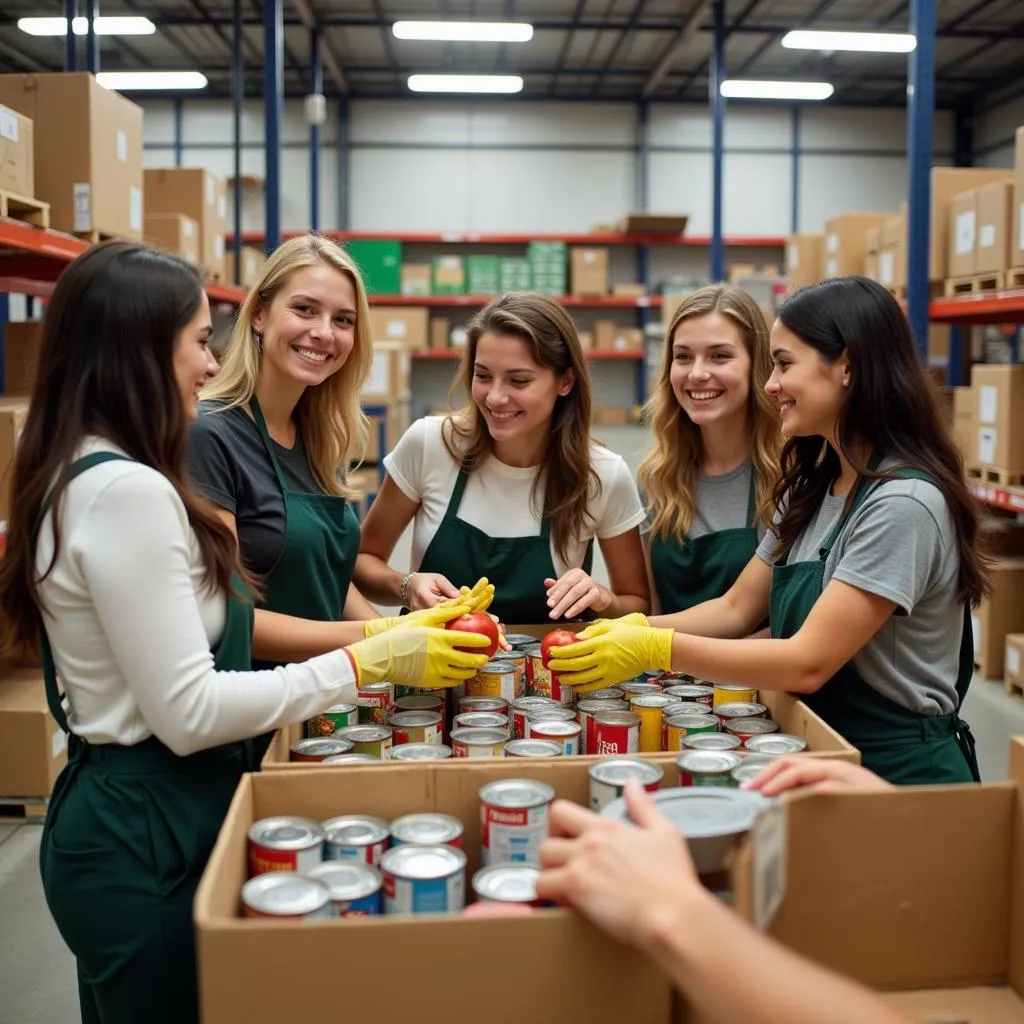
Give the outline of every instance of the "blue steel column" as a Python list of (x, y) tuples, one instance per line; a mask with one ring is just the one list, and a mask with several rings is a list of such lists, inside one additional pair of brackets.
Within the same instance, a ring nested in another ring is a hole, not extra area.
[(183, 165), (183, 103), (180, 97), (174, 99), (172, 104), (173, 118), (173, 148), (174, 166), (180, 169)]
[(791, 109), (791, 154), (792, 158), (791, 175), (791, 234), (798, 234), (799, 228), (800, 167), (801, 143), (801, 107), (795, 104)]
[(77, 0), (64, 0), (64, 16), (66, 21), (65, 54), (64, 71), (73, 72), (77, 70), (77, 39), (73, 31), (73, 23), (77, 13)]
[[(310, 228), (315, 231), (319, 229), (320, 185), (320, 126), (316, 123), (310, 123)], [(309, 95), (318, 95), (323, 93), (323, 69), (320, 32), (314, 28), (309, 34)]]
[(233, 57), (233, 86), (232, 90), (233, 110), (233, 243), (235, 281), (241, 284), (242, 276), (242, 170), (241, 149), (242, 119), (245, 94), (245, 71), (243, 47), (243, 0), (234, 0), (232, 53)]
[(917, 348), (922, 360), (927, 360), (929, 315), (930, 171), (932, 159), (932, 125), (934, 110), (935, 43), (936, 21), (935, 0), (910, 0), (910, 29), (916, 38), (916, 48), (909, 56), (907, 123), (908, 141), (908, 218), (907, 315)]
[(93, 74), (97, 74), (100, 70), (100, 57), (99, 38), (95, 31), (95, 19), (99, 17), (99, 0), (86, 0), (86, 17), (87, 21), (86, 48), (87, 70)]
[(265, 245), (268, 253), (277, 248), (281, 240), (281, 189), (280, 185), (281, 153), (281, 127), (283, 116), (283, 0), (264, 0), (264, 72), (265, 134)]
[(338, 228), (346, 231), (350, 225), (350, 109), (348, 96), (344, 95), (339, 98), (338, 109), (337, 173), (338, 183)]
[(713, 122), (712, 227), (709, 260), (709, 273), (712, 281), (722, 281), (725, 276), (725, 258), (722, 230), (725, 100), (721, 93), (721, 86), (725, 76), (725, 21), (724, 0), (715, 0), (714, 15), (714, 50), (709, 80), (710, 102)]

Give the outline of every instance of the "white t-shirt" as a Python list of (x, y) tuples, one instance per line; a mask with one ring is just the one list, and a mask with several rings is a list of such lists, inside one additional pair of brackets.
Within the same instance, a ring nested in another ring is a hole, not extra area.
[[(417, 568), (444, 517), (460, 470), (445, 447), (442, 437), (443, 416), (431, 416), (415, 421), (384, 461), (388, 473), (407, 498), (419, 503), (413, 526), (411, 569)], [(536, 536), (541, 528), (538, 510), (543, 508), (544, 492), (543, 483), (537, 489), (535, 502), (531, 503), (534, 482), (542, 467), (512, 467), (490, 456), (469, 476), (457, 517), (496, 538)], [(593, 533), (571, 547), (568, 563), (559, 559), (552, 544), (552, 560), (559, 576), (571, 568), (582, 567), (590, 535), (602, 539), (617, 537), (643, 523), (645, 516), (636, 485), (624, 460), (619, 455), (591, 442), (591, 461), (601, 483), (601, 492), (591, 504)]]
[[(70, 708), (69, 723), (73, 732), (89, 742), (134, 745), (154, 734), (179, 756), (250, 737), (318, 713), (331, 704), (355, 698), (354, 674), (348, 656), (340, 650), (297, 664), (260, 672), (215, 671), (211, 647), (221, 638), (226, 618), (226, 595), (203, 588), (203, 562), (183, 504), (168, 479), (153, 469), (136, 462), (117, 460), (98, 465), (76, 477), (67, 487), (61, 505), (61, 547), (52, 572), (40, 585), (46, 609), (45, 625)], [(41, 575), (53, 556), (52, 513), (46, 514), (37, 547), (36, 568)], [(107, 442), (90, 437), (77, 454), (118, 450)]]

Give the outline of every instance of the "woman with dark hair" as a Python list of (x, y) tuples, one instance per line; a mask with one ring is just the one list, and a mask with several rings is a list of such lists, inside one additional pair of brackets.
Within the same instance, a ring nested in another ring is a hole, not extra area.
[[(987, 560), (979, 548), (978, 512), (963, 479), (962, 460), (941, 420), (934, 389), (918, 359), (906, 318), (886, 289), (862, 277), (829, 280), (796, 293), (780, 307), (770, 340), (774, 368), (765, 390), (778, 402), (786, 441), (781, 458), (782, 475), (774, 493), (775, 524), (732, 588), (722, 597), (672, 616), (596, 624), (551, 663), (565, 683), (602, 687), (650, 668), (675, 669), (720, 682), (795, 692), (861, 751), (864, 765), (892, 783), (962, 783), (978, 777), (970, 731), (957, 715), (974, 671), (969, 610), (987, 592)], [(769, 613), (772, 639), (731, 642), (749, 633)]]
[(0, 562), (0, 612), (6, 653), (23, 653), (41, 644), (48, 705), (68, 740), (69, 759), (50, 801), (41, 849), (43, 885), (52, 915), (77, 961), (82, 1019), (85, 1024), (128, 1024), (140, 1020), (181, 1024), (198, 1021), (191, 908), (194, 892), (241, 773), (255, 767), (248, 738), (354, 697), (358, 683), (387, 679), (427, 686), (457, 685), (487, 660), (482, 654), (461, 654), (454, 645), (481, 646), (472, 635), (436, 628), (469, 605), (438, 608), (433, 626), (399, 627), (304, 662), (262, 672), (249, 671), (253, 621), (252, 582), (239, 562), (235, 538), (212, 504), (189, 488), (184, 475), (186, 423), (195, 417), (199, 390), (218, 368), (207, 347), (213, 325), (199, 274), (185, 262), (134, 243), (113, 242), (93, 247), (71, 265), (57, 283), (45, 319), (37, 379), (13, 471), (13, 504), (5, 556)]

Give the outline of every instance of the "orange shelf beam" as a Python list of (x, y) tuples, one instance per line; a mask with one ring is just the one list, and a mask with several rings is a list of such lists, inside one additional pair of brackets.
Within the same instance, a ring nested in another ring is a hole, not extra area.
[[(431, 295), (427, 296), (385, 295), (379, 294), (370, 296), (372, 306), (424, 306), (440, 308), (449, 307), (483, 307), (496, 296), (490, 295)], [(658, 308), (662, 305), (662, 296), (627, 297), (623, 296), (582, 297), (573, 296), (550, 296), (553, 300), (565, 307), (592, 308), (637, 308), (641, 307)]]
[[(609, 350), (607, 351), (590, 351), (585, 353), (588, 360), (593, 361), (628, 361), (643, 360), (645, 356), (644, 350), (635, 350), (615, 351)], [(464, 350), (460, 349), (428, 349), (416, 350), (412, 352), (412, 359), (416, 361), (450, 361), (460, 359)]]
[(965, 294), (952, 297), (932, 300), (929, 309), (930, 319), (934, 322), (959, 323), (1024, 323), (1024, 288), (1011, 290)]
[(993, 485), (972, 480), (968, 482), (969, 489), (974, 497), (980, 501), (991, 506), (1015, 513), (1024, 513), (1024, 488)]

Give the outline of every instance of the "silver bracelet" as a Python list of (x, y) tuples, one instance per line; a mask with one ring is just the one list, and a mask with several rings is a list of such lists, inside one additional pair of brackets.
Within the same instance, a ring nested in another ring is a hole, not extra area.
[(408, 572), (402, 579), (400, 586), (400, 602), (402, 606), (407, 607), (408, 605), (408, 588), (410, 580), (417, 573), (413, 572)]

